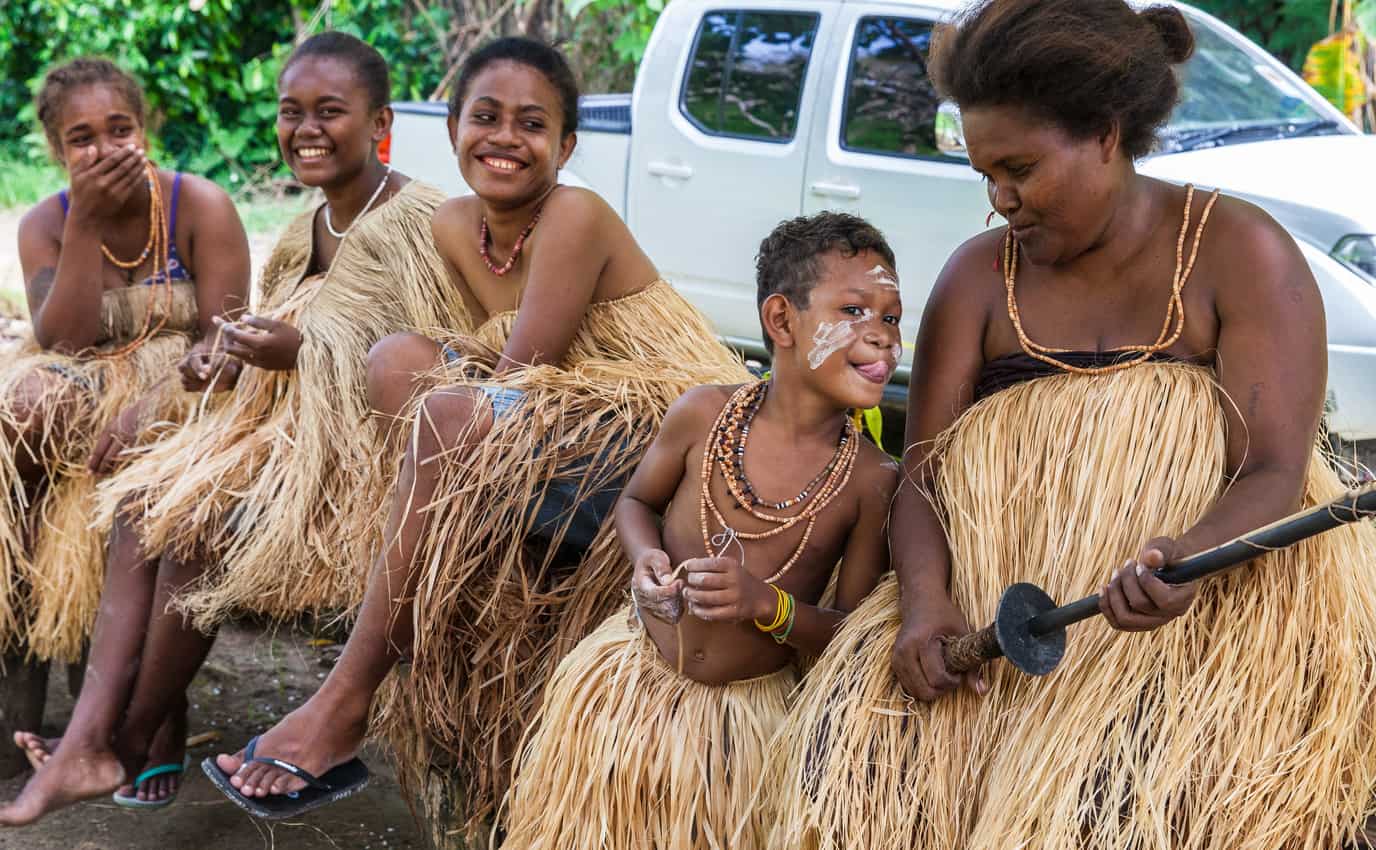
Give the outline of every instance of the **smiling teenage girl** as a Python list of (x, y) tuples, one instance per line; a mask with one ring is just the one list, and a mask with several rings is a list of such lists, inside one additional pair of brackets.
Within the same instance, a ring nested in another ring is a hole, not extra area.
[[(1182, 13), (1171, 7), (1134, 8), (1121, 0), (982, 0), (934, 41), (932, 70), (942, 92), (960, 105), (971, 164), (987, 179), (994, 208), (1009, 224), (967, 242), (947, 263), (923, 318), (909, 399), (907, 472), (889, 529), (896, 576), (856, 610), (813, 671), (785, 732), (779, 782), (785, 813), (770, 846), (1064, 850), (1341, 848), (1372, 810), (1376, 770), (1376, 529), (1365, 523), (1304, 542), (1198, 587), (1166, 585), (1150, 571), (1343, 492), (1335, 474), (1314, 447), (1322, 416), (1326, 338), (1320, 294), (1295, 243), (1271, 218), (1244, 201), (1145, 178), (1134, 170), (1178, 97), (1175, 67), (1190, 55), (1193, 39)], [(1064, 602), (1102, 591), (1104, 620), (1077, 627), (1056, 673), (1033, 679), (998, 661), (965, 689), (942, 661), (942, 641), (992, 618), (1002, 589), (1018, 581), (1033, 581)]]
[[(278, 141), (284, 159), (301, 182), (321, 188), (326, 202), (290, 224), (264, 268), (260, 313), (222, 326), (229, 356), (240, 365), (235, 387), (183, 430), (156, 445), (106, 485), (103, 509), (117, 519), (110, 539), (108, 579), (87, 680), (62, 744), (14, 802), (0, 811), (0, 823), (24, 824), (67, 802), (107, 793), (132, 779), (119, 796), (155, 803), (170, 802), (183, 754), (179, 735), (172, 749), (153, 754), (152, 733), (167, 718), (184, 730), (185, 690), (213, 641), (213, 628), (226, 609), (245, 609), (279, 617), (355, 604), (362, 588), (357, 566), (378, 546), (375, 519), (395, 471), (387, 458), (385, 427), (369, 425), (365, 353), (380, 338), (404, 328), (466, 325), (465, 311), (429, 236), (429, 220), (443, 195), (382, 166), (375, 149), (390, 127), (387, 67), (376, 51), (351, 36), (328, 32), (305, 41), (288, 59), (278, 81)], [(196, 614), (201, 631), (168, 604), (174, 602)], [(181, 592), (195, 580), (203, 592), (184, 599)]]
[[(437, 342), (416, 336), (394, 338), (374, 352), (374, 383), (391, 387), (393, 407), (403, 406), (414, 374), (448, 360), (432, 378), (445, 384), (421, 400), (386, 533), (387, 547), (374, 564), (364, 608), (340, 662), (315, 697), (256, 742), (256, 754), (295, 764), (316, 776), (352, 760), (366, 732), (373, 695), (403, 653), (411, 654), (411, 673), (391, 687), (382, 715), (395, 743), (413, 753), (435, 745), (453, 753), (467, 778), (458, 825), (474, 826), (505, 790), (512, 749), (543, 684), (563, 653), (620, 603), (626, 570), (608, 520), (614, 497), (672, 401), (694, 384), (739, 382), (749, 377), (739, 360), (718, 343), (701, 316), (662, 280), (615, 213), (593, 193), (558, 185), (557, 176), (576, 145), (577, 88), (560, 53), (524, 39), (506, 39), (480, 50), (467, 61), (457, 81), (449, 122), (459, 167), (475, 195), (446, 202), (434, 215), (435, 242), (483, 323), (473, 335)], [(223, 755), (214, 766), (235, 799), (266, 815), (284, 814), (328, 796), (279, 768)], [(404, 759), (409, 769), (424, 771), (421, 756)]]
[[(180, 416), (175, 366), (197, 334), (196, 356), (204, 356), (218, 315), (247, 304), (249, 257), (246, 237), (230, 199), (217, 185), (195, 176), (158, 169), (148, 161), (144, 95), (134, 79), (107, 60), (82, 57), (49, 71), (36, 96), (37, 113), (55, 157), (68, 171), (71, 187), (39, 203), (19, 224), (19, 248), (35, 335), (19, 353), (7, 355), (0, 375), (0, 646), (10, 649), (25, 643), (37, 657), (75, 661), (95, 619), (103, 565), (103, 529), (90, 527), (96, 476), (111, 472), (122, 450), (151, 438), (150, 426)], [(202, 389), (207, 382), (191, 374), (183, 380), (188, 389)]]

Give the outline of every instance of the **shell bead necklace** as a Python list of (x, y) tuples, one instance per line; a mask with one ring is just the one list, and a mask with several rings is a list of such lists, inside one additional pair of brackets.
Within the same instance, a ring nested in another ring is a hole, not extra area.
[(158, 316), (157, 298), (148, 297), (142, 329), (128, 343), (107, 351), (95, 350), (89, 355), (97, 359), (111, 359), (133, 352), (164, 327), (172, 311), (173, 288), (169, 273), (169, 239), (166, 205), (156, 167), (149, 161), (145, 166), (150, 197), (150, 234), (148, 243), (135, 261), (122, 261), (114, 257), (102, 241), (101, 248), (105, 258), (120, 268), (130, 272), (137, 268), (151, 255), (153, 259), (150, 283), (161, 288), (163, 307)]
[(1124, 346), (1117, 351), (1137, 353), (1132, 359), (1097, 367), (1084, 367), (1064, 362), (1053, 355), (1070, 351), (1041, 345), (1030, 339), (1023, 327), (1015, 296), (1015, 286), (1019, 249), (1010, 227), (1005, 236), (1003, 262), (1007, 309), (1021, 346), (1026, 354), (1036, 359), (1075, 374), (1098, 375), (1119, 371), (1141, 364), (1178, 341), (1185, 327), (1185, 311), (1181, 294), (1194, 268), (1204, 227), (1220, 192), (1214, 189), (1205, 205), (1196, 228), (1190, 253), (1186, 261), (1184, 248), (1190, 225), (1194, 186), (1187, 184), (1183, 218), (1176, 245), (1176, 264), (1172, 282), (1172, 290), (1161, 332), (1154, 343)]
[(371, 208), (387, 184), (393, 167), (389, 164), (378, 186), (360, 211), (342, 232), (335, 229), (332, 223), (331, 209), (327, 201), (325, 205), (325, 222), (328, 232), (337, 239), (342, 240), (354, 226)]

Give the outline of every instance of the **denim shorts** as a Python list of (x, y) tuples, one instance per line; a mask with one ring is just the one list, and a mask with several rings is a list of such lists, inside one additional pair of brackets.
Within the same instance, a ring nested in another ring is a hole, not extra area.
[[(561, 547), (580, 551), (590, 547), (604, 522), (611, 513), (625, 481), (625, 475), (603, 483), (599, 488), (589, 491), (585, 489), (583, 479), (605, 458), (583, 458), (560, 470), (560, 475), (548, 482), (539, 504), (528, 509), (527, 519), (530, 537), (552, 539), (562, 525), (567, 524)], [(494, 420), (502, 419), (518, 411), (524, 401), (525, 391), (493, 385), (479, 385), (480, 389), (492, 405)]]

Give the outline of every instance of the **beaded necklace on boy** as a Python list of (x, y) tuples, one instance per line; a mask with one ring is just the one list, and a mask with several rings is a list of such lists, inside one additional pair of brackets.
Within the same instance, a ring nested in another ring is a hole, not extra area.
[[(768, 381), (743, 386), (731, 396), (714, 423), (704, 450), (701, 478), (700, 524), (705, 550), (710, 554), (713, 548), (708, 515), (739, 540), (758, 540), (775, 536), (800, 523), (806, 523), (800, 542), (786, 562), (765, 581), (772, 584), (784, 576), (800, 557), (806, 546), (818, 516), (848, 483), (858, 451), (858, 438), (852, 419), (847, 415), (841, 431), (836, 452), (823, 471), (794, 498), (782, 503), (769, 503), (746, 495), (756, 492), (744, 474), (743, 458), (749, 427), (760, 407), (768, 388)], [(761, 532), (742, 532), (730, 527), (711, 495), (711, 480), (718, 465), (727, 489), (734, 500), (752, 516), (775, 527)], [(805, 505), (798, 514), (786, 517), (757, 510), (759, 503), (780, 509), (779, 505)]]
[(1019, 249), (1010, 227), (1005, 237), (1004, 252), (1004, 274), (1008, 312), (1023, 351), (1033, 358), (1076, 374), (1098, 375), (1125, 369), (1147, 361), (1152, 355), (1168, 348), (1180, 338), (1184, 330), (1185, 314), (1181, 293), (1193, 270), (1203, 230), (1212, 209), (1219, 196), (1219, 191), (1215, 190), (1206, 203), (1197, 226), (1188, 262), (1184, 259), (1184, 247), (1190, 224), (1194, 186), (1187, 184), (1183, 218), (1176, 246), (1176, 264), (1172, 284), (1172, 291), (1162, 329), (1155, 342), (1148, 345), (1129, 345), (1116, 350), (1138, 353), (1133, 359), (1099, 367), (1082, 367), (1064, 362), (1052, 356), (1069, 350), (1040, 345), (1029, 338), (1022, 325), (1015, 295), (1015, 285)]

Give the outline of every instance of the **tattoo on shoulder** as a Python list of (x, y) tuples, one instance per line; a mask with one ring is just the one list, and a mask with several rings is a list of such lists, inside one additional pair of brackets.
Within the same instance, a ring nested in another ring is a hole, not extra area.
[(49, 293), (55, 280), (56, 272), (55, 267), (43, 267), (38, 270), (28, 282), (29, 290), (35, 303), (41, 303)]

